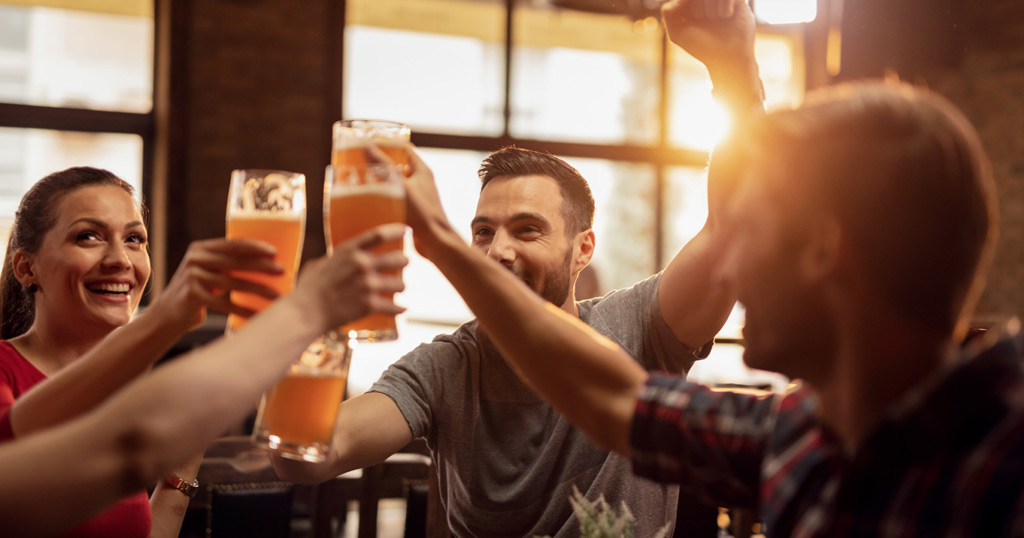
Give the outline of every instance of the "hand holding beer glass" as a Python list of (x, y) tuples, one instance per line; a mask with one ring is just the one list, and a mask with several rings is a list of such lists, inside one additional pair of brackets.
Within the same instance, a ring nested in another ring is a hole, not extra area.
[[(226, 214), (226, 236), (230, 239), (244, 238), (262, 241), (271, 244), (277, 252), (274, 260), (285, 269), (280, 276), (254, 272), (240, 272), (236, 275), (272, 288), (282, 295), (288, 293), (293, 289), (302, 251), (306, 214), (305, 175), (297, 173), (273, 170), (250, 170), (232, 171)], [(256, 294), (239, 291), (231, 291), (231, 302), (259, 313), (270, 304), (271, 300)], [(247, 322), (247, 318), (231, 313), (228, 318), (227, 333), (239, 329)]]
[[(405, 221), (405, 198), (402, 177), (408, 165), (407, 147), (410, 135), (409, 127), (399, 123), (369, 120), (347, 120), (334, 123), (332, 165), (327, 167), (324, 196), (324, 216), (325, 232), (329, 252), (337, 245), (377, 225)], [(372, 314), (332, 331), (330, 338), (341, 341), (352, 339), (369, 342), (395, 340), (398, 335), (395, 315)], [(396, 164), (369, 163), (365, 155), (366, 147), (372, 143), (379, 147)], [(378, 250), (403, 250), (403, 241), (384, 244)]]
[(320, 462), (325, 460), (329, 450), (339, 409), (346, 389), (351, 353), (345, 342), (337, 342), (325, 337), (320, 337), (309, 346), (293, 364), (287, 374), (271, 391), (264, 394), (260, 405), (252, 435), (252, 442), (257, 446), (273, 450), (285, 457), (302, 461)]

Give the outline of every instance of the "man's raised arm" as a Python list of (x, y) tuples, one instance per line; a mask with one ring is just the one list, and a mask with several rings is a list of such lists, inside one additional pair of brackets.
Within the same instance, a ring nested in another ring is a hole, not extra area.
[[(624, 454), (629, 450), (629, 431), (637, 389), (647, 378), (647, 372), (620, 348), (579, 320), (536, 295), (512, 273), (494, 260), (466, 244), (450, 224), (442, 209), (431, 172), (415, 152), (409, 151), (412, 175), (406, 179), (409, 223), (414, 232), (414, 242), (418, 251), (434, 263), (458, 291), (504, 356), (528, 383), (556, 408), (600, 445)], [(382, 153), (376, 152), (376, 159), (387, 159)]]
[[(679, 341), (692, 348), (697, 349), (714, 338), (728, 317), (735, 302), (734, 292), (714, 277), (713, 273), (722, 251), (721, 236), (723, 205), (729, 197), (741, 166), (727, 137), (717, 145), (709, 164), (708, 197), (708, 218), (702, 230), (678, 252), (665, 269), (659, 288), (659, 302), (662, 315)], [(669, 37), (674, 43), (706, 66), (712, 81), (716, 100), (727, 108), (732, 122), (731, 134), (740, 131), (748, 120), (763, 113), (763, 93), (753, 49), (755, 24), (753, 15), (745, 0), (716, 0), (712, 2), (688, 0), (675, 0), (664, 5), (662, 9), (664, 24)]]

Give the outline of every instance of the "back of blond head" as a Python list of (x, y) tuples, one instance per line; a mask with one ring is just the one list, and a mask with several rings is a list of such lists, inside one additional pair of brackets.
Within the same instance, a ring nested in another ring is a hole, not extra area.
[(771, 113), (752, 128), (748, 139), (757, 159), (778, 169), (786, 187), (836, 215), (858, 253), (866, 275), (891, 302), (893, 308), (922, 323), (944, 331), (952, 329), (963, 315), (972, 313), (993, 253), (998, 229), (996, 190), (988, 161), (977, 134), (969, 120), (949, 100), (929, 91), (899, 82), (865, 82), (835, 86), (812, 94), (799, 109)]

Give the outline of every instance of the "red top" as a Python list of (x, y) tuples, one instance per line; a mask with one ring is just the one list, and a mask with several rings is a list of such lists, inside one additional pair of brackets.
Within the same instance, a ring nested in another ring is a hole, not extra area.
[[(122, 500), (97, 516), (80, 524), (64, 536), (78, 538), (99, 537), (148, 537), (152, 526), (152, 516), (147, 493), (143, 490)], [(9, 411), (15, 399), (36, 384), (47, 377), (21, 355), (9, 342), (0, 340), (0, 442), (5, 442), (14, 438)]]

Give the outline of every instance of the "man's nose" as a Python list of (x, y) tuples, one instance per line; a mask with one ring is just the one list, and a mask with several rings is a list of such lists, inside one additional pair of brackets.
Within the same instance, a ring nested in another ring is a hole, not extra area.
[(512, 239), (506, 232), (499, 230), (495, 232), (487, 250), (487, 255), (493, 259), (501, 263), (506, 264), (513, 262), (516, 257)]

